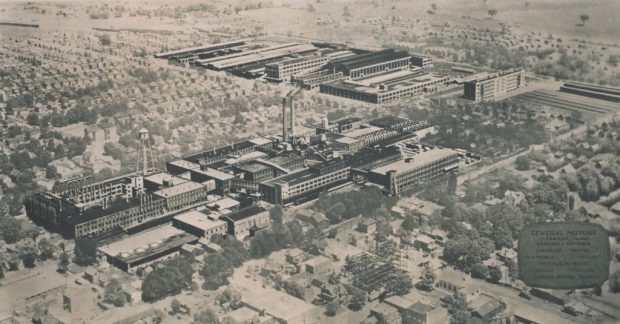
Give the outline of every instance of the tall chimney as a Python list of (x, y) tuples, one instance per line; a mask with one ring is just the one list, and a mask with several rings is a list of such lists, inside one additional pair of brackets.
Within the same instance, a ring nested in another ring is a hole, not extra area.
[(291, 96), (289, 100), (290, 110), (290, 124), (291, 136), (295, 137), (295, 110), (293, 101), (293, 97)]
[(287, 108), (287, 99), (288, 98), (284, 97), (282, 99), (282, 131), (283, 141), (287, 141), (288, 139), (288, 131), (286, 114)]

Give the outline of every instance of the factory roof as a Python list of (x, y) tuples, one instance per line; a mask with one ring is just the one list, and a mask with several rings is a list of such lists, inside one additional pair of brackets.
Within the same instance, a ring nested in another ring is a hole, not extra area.
[(256, 144), (249, 140), (245, 140), (240, 142), (225, 146), (204, 151), (203, 152), (191, 155), (184, 158), (186, 160), (192, 161), (195, 160), (199, 160), (202, 158), (206, 158), (220, 156), (225, 155), (256, 146)]
[(165, 172), (160, 172), (148, 176), (144, 178), (145, 181), (149, 181), (160, 185), (163, 185), (164, 182), (167, 182), (175, 186), (177, 185), (188, 181), (187, 179), (181, 178)]
[(232, 212), (222, 217), (229, 219), (234, 222), (242, 220), (256, 215), (268, 211), (264, 208), (259, 206), (254, 205), (247, 207), (234, 212)]
[(430, 305), (419, 302), (417, 302), (407, 309), (409, 309), (410, 310), (417, 314), (426, 314), (434, 309), (434, 307)]
[(227, 223), (218, 219), (214, 220), (209, 218), (206, 214), (195, 210), (191, 210), (180, 214), (174, 217), (174, 219), (200, 229), (203, 230), (207, 230), (225, 225)]
[(136, 261), (148, 256), (152, 255), (174, 248), (180, 247), (185, 244), (194, 241), (198, 241), (197, 237), (187, 233), (168, 224), (144, 231), (138, 233), (114, 242), (104, 245), (97, 249), (107, 255), (118, 258), (124, 262), (129, 263)]
[(208, 168), (205, 170), (195, 170), (191, 171), (194, 172), (199, 173), (216, 180), (223, 181), (228, 180), (234, 178), (234, 176), (228, 173), (212, 168)]
[(217, 69), (224, 69), (234, 67), (239, 65), (243, 65), (275, 58), (292, 54), (315, 50), (314, 46), (307, 44), (301, 44), (291, 43), (271, 47), (267, 50), (257, 51), (253, 53), (251, 52), (247, 55), (210, 62), (209, 65)]
[(195, 170), (200, 169), (200, 165), (189, 161), (183, 160), (178, 160), (174, 161), (170, 161), (166, 163), (168, 164), (179, 167), (189, 170)]
[(214, 208), (218, 210), (229, 209), (236, 207), (240, 205), (240, 202), (232, 198), (228, 197), (225, 197), (221, 199), (213, 202), (212, 202), (206, 205), (210, 208)]
[(448, 149), (439, 148), (420, 153), (410, 158), (401, 160), (375, 169), (371, 170), (371, 172), (379, 174), (388, 174), (386, 173), (393, 170), (399, 173), (404, 172), (415, 169), (444, 158), (451, 156), (456, 156), (457, 153)]
[(241, 45), (245, 43), (245, 40), (237, 40), (231, 42), (212, 44), (207, 44), (199, 46), (170, 51), (156, 54), (155, 55), (156, 58), (164, 58), (168, 57), (187, 53), (198, 52), (208, 51), (214, 48), (220, 48), (226, 46)]
[(379, 94), (397, 90), (401, 90), (413, 87), (426, 85), (437, 81), (446, 80), (448, 77), (434, 73), (417, 72), (401, 71), (402, 70), (394, 71), (384, 72), (383, 82), (370, 84), (367, 79), (345, 80), (339, 80), (323, 84), (324, 86), (373, 94)]
[(322, 255), (321, 255), (314, 257), (304, 262), (308, 265), (315, 267), (319, 265), (323, 264), (327, 262), (332, 262), (332, 260)]
[(408, 58), (410, 57), (408, 53), (403, 51), (396, 51), (392, 49), (386, 49), (380, 51), (363, 54), (351, 57), (342, 58), (342, 59), (335, 60), (334, 64), (340, 65), (349, 70), (360, 68), (398, 59)]
[(261, 164), (255, 163), (251, 163), (245, 165), (239, 166), (237, 167), (241, 170), (251, 172), (258, 172), (266, 169), (270, 169), (269, 167)]
[(373, 126), (368, 126), (366, 127), (365, 127), (349, 131), (349, 132), (344, 133), (345, 136), (352, 138), (358, 138), (368, 134), (383, 130), (381, 128)]
[(248, 141), (256, 145), (265, 145), (271, 143), (272, 143), (272, 141), (264, 137), (259, 137), (251, 139)]
[(345, 136), (335, 139), (335, 143), (336, 142), (343, 144), (352, 144), (360, 142), (360, 140), (353, 138)]
[(345, 117), (334, 122), (340, 126), (350, 124), (361, 121), (362, 119), (358, 117)]
[(385, 116), (383, 117), (377, 118), (370, 121), (369, 124), (377, 127), (384, 128), (389, 128), (396, 125), (409, 121), (409, 120), (394, 116)]
[(189, 181), (174, 186), (161, 189), (157, 191), (153, 192), (153, 194), (162, 197), (170, 197), (182, 194), (203, 188), (205, 187), (201, 184), (196, 182)]
[(316, 309), (316, 306), (288, 294), (284, 292), (271, 289), (247, 289), (242, 292), (242, 301), (254, 309), (260, 309), (269, 315), (286, 322), (292, 322), (304, 314), (311, 312)]

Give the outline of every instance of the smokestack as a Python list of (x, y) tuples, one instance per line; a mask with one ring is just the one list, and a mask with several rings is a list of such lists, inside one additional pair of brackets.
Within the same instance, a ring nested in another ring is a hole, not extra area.
[(293, 101), (293, 97), (291, 96), (289, 100), (290, 112), (290, 122), (291, 136), (295, 137), (295, 110)]
[(282, 99), (282, 131), (283, 141), (287, 141), (288, 139), (288, 131), (286, 114), (287, 108), (287, 99), (288, 98), (284, 97)]

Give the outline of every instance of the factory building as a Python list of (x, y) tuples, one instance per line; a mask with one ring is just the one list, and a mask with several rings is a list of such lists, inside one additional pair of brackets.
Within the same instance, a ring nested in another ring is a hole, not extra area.
[(470, 81), (464, 82), (464, 97), (471, 100), (480, 101), (494, 100), (496, 97), (504, 95), (524, 86), (525, 84), (525, 74), (524, 70), (517, 70), (512, 69), (487, 75), (485, 77)]
[(170, 225), (164, 225), (135, 234), (99, 247), (98, 250), (106, 256), (106, 260), (111, 264), (127, 272), (133, 272), (138, 268), (147, 266), (151, 263), (180, 254), (181, 247), (186, 244), (194, 244), (198, 242), (198, 237), (184, 232)]
[(189, 156), (183, 158), (184, 160), (203, 166), (205, 166), (217, 162), (224, 161), (231, 156), (237, 156), (253, 152), (259, 149), (271, 149), (273, 145), (273, 141), (263, 137), (259, 137), (249, 140), (241, 141), (241, 142), (213, 149)]
[(296, 58), (272, 63), (265, 65), (267, 77), (275, 80), (288, 81), (293, 77), (320, 69), (328, 63), (330, 59), (328, 56), (316, 56), (312, 57)]
[(117, 200), (105, 208), (99, 207), (90, 208), (82, 213), (68, 217), (64, 220), (64, 224), (70, 235), (75, 238), (100, 236), (108, 233), (112, 233), (122, 229), (130, 228), (138, 225), (144, 222), (164, 215), (166, 210), (166, 200), (149, 194), (145, 194), (138, 200)]
[(220, 235), (225, 236), (228, 232), (228, 223), (220, 219), (218, 214), (209, 215), (199, 211), (194, 210), (190, 210), (174, 217), (172, 223), (176, 227), (200, 238), (205, 238), (208, 242), (215, 235)]
[(415, 156), (373, 169), (368, 173), (368, 179), (370, 182), (384, 186), (386, 192), (393, 195), (413, 189), (420, 184), (438, 177), (449, 172), (453, 171), (458, 164), (458, 153), (448, 149), (436, 148), (419, 154)]
[(381, 103), (390, 101), (423, 93), (432, 93), (446, 86), (449, 80), (449, 76), (444, 76), (432, 73), (414, 72), (407, 70), (402, 70), (398, 71), (392, 71), (369, 77), (355, 80), (341, 80), (320, 84), (320, 92), (341, 97), (373, 103)]
[(428, 56), (413, 54), (415, 55), (411, 55), (411, 62), (412, 66), (418, 67), (424, 69), (429, 69), (433, 67), (434, 65), (434, 61), (432, 57)]
[(401, 51), (396, 51), (392, 49), (387, 49), (385, 50), (337, 59), (330, 63), (328, 67), (336, 71), (343, 72), (343, 74), (351, 79), (354, 79), (377, 74), (392, 70), (404, 69), (408, 69), (410, 64), (410, 56), (407, 52)]
[(256, 231), (269, 227), (270, 223), (269, 211), (261, 207), (253, 205), (239, 210), (235, 212), (224, 215), (220, 219), (224, 221), (228, 224), (228, 234), (233, 235), (238, 240), (243, 240), (249, 236), (253, 236)]
[(351, 170), (344, 159), (336, 159), (310, 168), (296, 173), (286, 175), (261, 183), (259, 187), (262, 199), (271, 203), (284, 205), (309, 200), (322, 191), (346, 182), (350, 180)]

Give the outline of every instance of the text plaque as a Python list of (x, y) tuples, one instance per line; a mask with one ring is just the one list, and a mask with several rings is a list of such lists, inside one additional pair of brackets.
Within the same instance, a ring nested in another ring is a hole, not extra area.
[(558, 223), (541, 223), (528, 226), (520, 232), (518, 247), (518, 260), (519, 278), (531, 287), (558, 289), (570, 289), (589, 288), (601, 285), (609, 278), (610, 249), (608, 233), (601, 225), (585, 223), (556, 222)]

